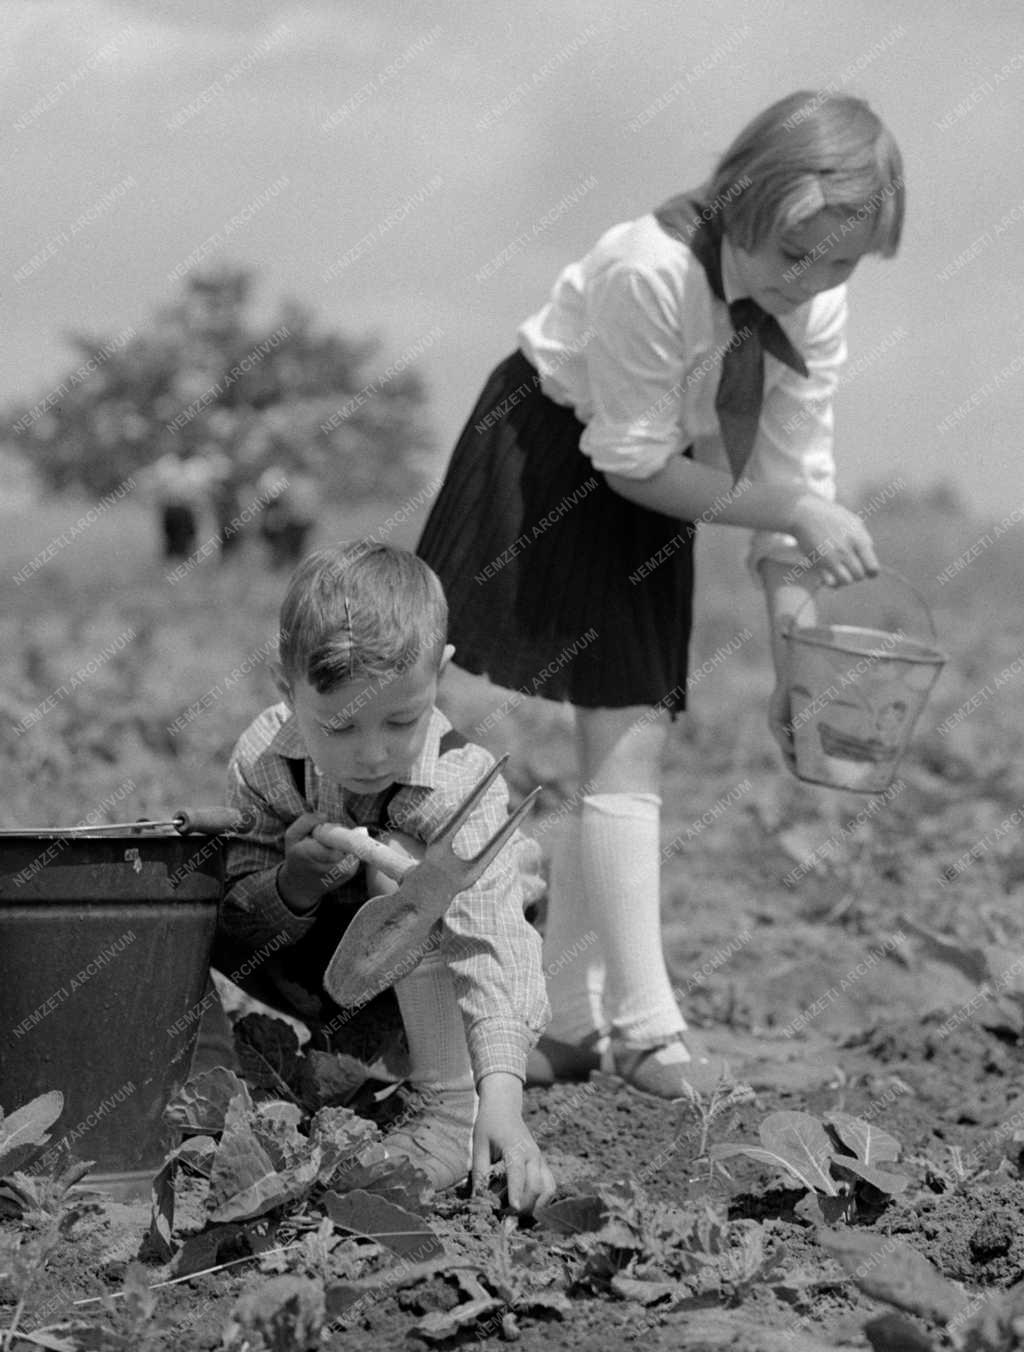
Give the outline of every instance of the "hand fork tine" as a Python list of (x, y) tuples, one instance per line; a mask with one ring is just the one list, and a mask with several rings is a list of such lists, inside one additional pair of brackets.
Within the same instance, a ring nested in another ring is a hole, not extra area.
[(441, 830), (431, 841), (431, 845), (451, 842), (467, 818), (508, 762), (509, 756), (505, 754), (478, 780), (445, 823)]
[[(361, 907), (342, 936), (324, 975), (324, 987), (336, 1002), (343, 1007), (358, 1006), (411, 971), (431, 947), (430, 933), (457, 894), (471, 886), (488, 868), (530, 810), (541, 788), (534, 789), (471, 859), (462, 859), (453, 849), (455, 835), (506, 764), (508, 756), (503, 757), (480, 778), (427, 847), (421, 862), (401, 870), (401, 883), (395, 892), (372, 898)], [(344, 828), (332, 827), (323, 829), (337, 834)]]

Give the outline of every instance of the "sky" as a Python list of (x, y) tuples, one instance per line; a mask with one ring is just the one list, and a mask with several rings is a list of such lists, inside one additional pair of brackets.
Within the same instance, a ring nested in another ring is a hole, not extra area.
[(560, 268), (587, 251), (607, 226), (642, 214), (672, 193), (699, 183), (743, 124), (774, 99), (797, 89), (864, 96), (894, 132), (904, 154), (909, 216), (897, 258), (865, 260), (851, 284), (850, 359), (836, 401), (840, 494), (850, 496), (868, 487), (953, 481), (971, 509), (997, 518), (1024, 502), (1024, 457), (1016, 455), (1024, 388), (1024, 208), (1021, 140), (1024, 106), (1024, 9), (1019, 0), (847, 0), (643, 0), (521, 0), (513, 7), (468, 0), (349, 2), (345, 0), (7, 0), (0, 10), (0, 113), (6, 260), (0, 274), (0, 401), (45, 397), (69, 366), (68, 332), (118, 337), (176, 297), (188, 272), (225, 261), (253, 265), (267, 316), (288, 296), (312, 306), (325, 328), (381, 337), (383, 360), (413, 363), (426, 379), (441, 468), (490, 368), (513, 348), (518, 323), (543, 303)]

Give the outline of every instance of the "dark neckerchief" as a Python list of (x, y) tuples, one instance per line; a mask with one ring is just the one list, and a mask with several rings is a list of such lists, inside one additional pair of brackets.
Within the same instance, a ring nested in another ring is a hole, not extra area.
[(735, 480), (741, 478), (755, 441), (763, 399), (765, 350), (806, 378), (807, 366), (776, 319), (749, 297), (726, 302), (722, 279), (721, 254), (723, 235), (721, 214), (705, 206), (690, 192), (672, 197), (653, 212), (660, 226), (687, 246), (702, 265), (713, 295), (728, 307), (734, 331), (733, 339), (723, 354), (721, 375), (715, 402), (725, 448)]

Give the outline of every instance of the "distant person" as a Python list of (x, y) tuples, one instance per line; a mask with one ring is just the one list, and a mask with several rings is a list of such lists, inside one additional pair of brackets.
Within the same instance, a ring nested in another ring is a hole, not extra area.
[(242, 494), (242, 477), (234, 461), (224, 452), (218, 450), (208, 454), (207, 458), (210, 469), (210, 500), (222, 563), (228, 561), (245, 541), (246, 525), (242, 518), (243, 507)]
[(872, 538), (858, 515), (835, 503), (832, 399), (846, 354), (846, 283), (864, 255), (896, 253), (904, 216), (903, 162), (893, 137), (867, 104), (852, 96), (798, 92), (773, 103), (740, 132), (706, 182), (603, 234), (591, 251), (562, 271), (547, 303), (521, 325), (517, 351), (494, 370), (464, 429), (417, 548), (447, 589), (458, 664), (509, 689), (531, 689), (544, 672), (543, 695), (574, 704), (582, 806), (553, 860), (545, 946), (553, 1022), (531, 1065), (537, 1081), (582, 1077), (601, 1062), (638, 1089), (673, 1100), (708, 1085), (719, 1071), (687, 1028), (665, 963), (660, 926), (661, 767), (671, 723), (686, 706), (695, 521), (754, 528), (749, 567), (765, 589), (777, 683), (768, 720), (788, 765), (794, 762), (781, 624), (807, 600), (817, 581), (841, 586), (877, 573)]
[[(491, 755), (456, 732), (435, 705), (437, 681), (453, 650), (446, 643), (447, 605), (436, 575), (410, 552), (361, 541), (316, 550), (293, 573), (280, 609), (279, 677), (282, 701), (260, 714), (239, 739), (228, 769), (227, 801), (252, 819), (249, 830), (229, 839), (215, 965), (225, 972), (241, 966), (250, 973), (241, 983), (252, 995), (304, 1022), (319, 1049), (345, 1052), (349, 1016), (324, 990), (324, 976), (355, 907), (395, 885), (348, 853), (321, 843), (316, 830), (323, 822), (378, 828), (389, 842), (417, 858), (494, 761)], [(461, 1182), (469, 1172), (482, 1184), (493, 1160), (505, 1161), (510, 1204), (526, 1212), (552, 1194), (554, 1181), (522, 1116), (526, 1057), (548, 1017), (539, 937), (525, 919), (524, 905), (542, 892), (537, 845), (517, 831), (478, 880), (455, 897), (418, 964), (394, 984), (408, 1042), (413, 1101), (404, 1119), (382, 1141), (390, 1159), (413, 1163), (439, 1191)], [(458, 837), (460, 850), (475, 854), (508, 819), (508, 789), (499, 777), (467, 816)]]
[(152, 481), (158, 513), (163, 557), (167, 560), (188, 558), (196, 548), (199, 522), (207, 505), (211, 476), (203, 458), (183, 450), (172, 450), (160, 457), (152, 467)]
[(260, 531), (266, 546), (271, 567), (276, 570), (294, 567), (305, 554), (311, 533), (317, 522), (320, 510), (321, 489), (316, 479), (303, 469), (285, 470), (277, 466), (270, 466), (261, 477), (257, 489), (258, 497), (266, 499), (260, 514)]

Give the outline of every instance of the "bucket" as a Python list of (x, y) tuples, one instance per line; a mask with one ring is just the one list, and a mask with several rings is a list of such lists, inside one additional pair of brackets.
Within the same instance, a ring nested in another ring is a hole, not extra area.
[[(166, 1105), (188, 1077), (203, 1007), (223, 878), (223, 837), (184, 836), (182, 829), (193, 829), (189, 814), (182, 813), (172, 822), (83, 830), (68, 828), (0, 832), (0, 1104), (7, 1113), (47, 1090), (61, 1090), (65, 1103), (45, 1150), (27, 1169), (48, 1168), (65, 1153), (96, 1162), (88, 1181), (122, 1198), (143, 1196), (177, 1137), (162, 1121)], [(240, 815), (206, 810), (206, 823), (238, 828)]]
[[(936, 632), (929, 607), (909, 582), (894, 570), (884, 569), (878, 578), (852, 584), (830, 594), (843, 597), (844, 608), (851, 608), (846, 593), (856, 593), (856, 603), (867, 601), (867, 617), (876, 621), (870, 626), (824, 621), (802, 627), (798, 620), (810, 601), (820, 602), (820, 590), (806, 601), (783, 634), (788, 643), (788, 685), (797, 777), (807, 782), (863, 793), (879, 793), (890, 787), (920, 715), (947, 656), (935, 647)], [(884, 597), (876, 590), (893, 579), (912, 593), (918, 613), (909, 626), (889, 590)], [(927, 633), (907, 633), (919, 627), (921, 613), (925, 617)]]

